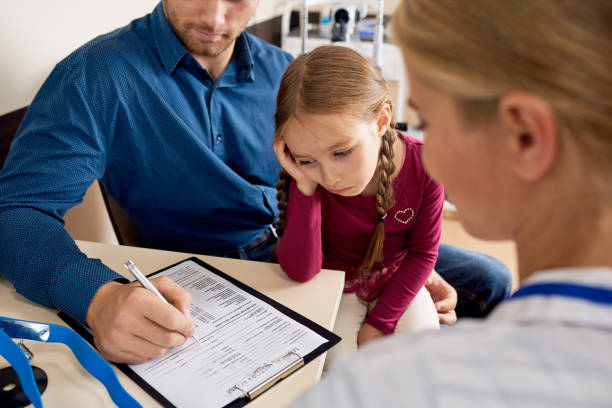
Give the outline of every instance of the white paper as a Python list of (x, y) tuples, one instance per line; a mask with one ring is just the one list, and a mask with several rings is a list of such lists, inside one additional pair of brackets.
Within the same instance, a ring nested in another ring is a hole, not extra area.
[(130, 367), (174, 405), (181, 408), (192, 407), (221, 407), (240, 397), (242, 393), (233, 386), (247, 384), (247, 379), (260, 375), (270, 367), (290, 358), (292, 352), (304, 356), (326, 342), (325, 338), (236, 286), (225, 279), (192, 261), (186, 261), (155, 276), (167, 275), (189, 292), (192, 297), (191, 315), (196, 329), (195, 335), (200, 344), (190, 339), (183, 346), (172, 349), (163, 357)]

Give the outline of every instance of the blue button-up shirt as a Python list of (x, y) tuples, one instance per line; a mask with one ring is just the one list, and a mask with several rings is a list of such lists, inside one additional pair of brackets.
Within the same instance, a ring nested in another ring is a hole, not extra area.
[(132, 218), (146, 242), (150, 247), (218, 255), (239, 248), (258, 236), (277, 217), (275, 187), (279, 166), (271, 147), (274, 129), (273, 117), (276, 95), (281, 76), (291, 59), (290, 55), (246, 33), (237, 38), (233, 58), (224, 72), (215, 81), (186, 50), (172, 30), (159, 4), (152, 13), (108, 34), (98, 37), (77, 50), (56, 66), (33, 101), (15, 138), (0, 177), (0, 272), (10, 280), (19, 292), (37, 302), (62, 309), (83, 322), (89, 302), (101, 284), (119, 276), (99, 262), (85, 257), (64, 230), (62, 218), (67, 210), (81, 201), (86, 190), (96, 178)]

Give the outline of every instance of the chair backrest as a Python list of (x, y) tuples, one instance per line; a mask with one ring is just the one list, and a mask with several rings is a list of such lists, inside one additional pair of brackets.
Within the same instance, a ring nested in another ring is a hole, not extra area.
[(0, 115), (0, 170), (1, 170), (9, 150), (13, 138), (25, 114), (27, 107), (19, 109), (2, 115)]
[(144, 242), (136, 226), (126, 213), (104, 189), (102, 185), (96, 180), (87, 191), (84, 197), (83, 202), (67, 211), (64, 217), (65, 227), (72, 239), (133, 246), (144, 247)]
[(66, 231), (70, 234), (73, 239), (114, 244), (118, 244), (119, 240), (112, 221), (101, 192), (101, 187), (97, 179), (87, 191), (83, 199), (83, 202), (67, 211), (64, 217)]
[(102, 186), (100, 186), (101, 194), (102, 196), (116, 235), (119, 244), (124, 245), (141, 247), (145, 246), (144, 241), (136, 226), (127, 213), (106, 191)]

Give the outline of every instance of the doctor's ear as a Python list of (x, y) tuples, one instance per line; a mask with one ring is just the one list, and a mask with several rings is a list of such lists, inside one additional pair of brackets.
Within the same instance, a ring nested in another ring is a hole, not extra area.
[(514, 172), (521, 179), (528, 182), (533, 182), (542, 178), (553, 166), (558, 155), (559, 136), (556, 116), (551, 106), (539, 96), (523, 92), (510, 92), (502, 97), (498, 106), (498, 113), (504, 133), (509, 153), (514, 164)]
[(377, 126), (378, 134), (382, 137), (390, 125), (392, 118), (392, 113), (391, 106), (387, 103), (385, 103), (378, 113), (377, 118)]

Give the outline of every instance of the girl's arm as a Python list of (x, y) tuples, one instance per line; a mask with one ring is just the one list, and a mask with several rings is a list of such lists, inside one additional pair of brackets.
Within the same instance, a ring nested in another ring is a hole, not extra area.
[(426, 282), (432, 271), (436, 262), (441, 231), (442, 215), (444, 196), (443, 188), (430, 178), (426, 177), (422, 201), (417, 217), (410, 229), (406, 246), (408, 251), (398, 270), (385, 287), (379, 297), (375, 306), (368, 316), (365, 322), (386, 334), (393, 333), (397, 322), (416, 295)]
[(302, 282), (306, 282), (320, 272), (323, 260), (321, 230), (321, 195), (319, 191), (309, 196), (304, 195), (297, 187), (295, 181), (291, 180), (284, 234), (281, 238), (278, 249), (278, 257), (281, 268), (291, 279)]

